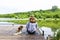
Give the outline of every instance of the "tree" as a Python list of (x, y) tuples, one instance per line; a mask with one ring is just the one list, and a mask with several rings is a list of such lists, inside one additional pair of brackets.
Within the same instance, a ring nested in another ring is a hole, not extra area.
[(52, 17), (54, 18), (59, 18), (59, 16), (57, 14)]
[(59, 8), (56, 6), (52, 6), (52, 10), (53, 12), (57, 10)]

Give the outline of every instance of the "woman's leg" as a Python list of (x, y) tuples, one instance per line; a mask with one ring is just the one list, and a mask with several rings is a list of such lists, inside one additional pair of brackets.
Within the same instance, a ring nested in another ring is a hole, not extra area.
[(35, 34), (35, 30), (34, 32), (31, 32), (27, 30), (28, 34)]

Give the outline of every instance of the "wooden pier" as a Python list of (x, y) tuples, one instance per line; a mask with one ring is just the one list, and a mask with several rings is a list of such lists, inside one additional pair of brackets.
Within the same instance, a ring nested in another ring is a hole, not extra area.
[(0, 36), (0, 40), (45, 40), (44, 37), (39, 35), (40, 36), (36, 35), (19, 35), (15, 36)]
[(11, 35), (13, 34), (15, 29), (16, 29), (17, 25), (16, 27), (14, 26), (15, 27), (11, 26), (3, 26), (5, 27), (1, 26), (0, 27), (0, 40), (45, 40), (43, 36), (41, 35), (27, 35), (23, 34), (19, 35)]

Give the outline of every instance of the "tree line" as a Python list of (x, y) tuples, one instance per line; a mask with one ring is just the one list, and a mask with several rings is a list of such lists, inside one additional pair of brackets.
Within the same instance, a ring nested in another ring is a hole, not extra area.
[(25, 12), (21, 12), (9, 14), (0, 14), (0, 18), (27, 18), (31, 15), (34, 15), (37, 19), (42, 18), (60, 18), (60, 9), (56, 6), (52, 6), (52, 9), (44, 10), (40, 9), (40, 10), (33, 11)]

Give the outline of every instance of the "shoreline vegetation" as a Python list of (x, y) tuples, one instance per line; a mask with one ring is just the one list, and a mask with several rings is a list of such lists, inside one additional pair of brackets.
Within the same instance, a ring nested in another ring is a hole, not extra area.
[[(60, 19), (37, 19), (38, 26), (40, 27), (44, 26), (49, 27), (56, 30), (56, 29), (60, 28)], [(16, 24), (26, 24), (27, 23), (29, 19), (25, 20), (21, 19), (22, 20), (18, 19), (15, 20), (14, 18), (14, 20), (10, 19), (12, 20), (8, 19), (9, 20), (4, 19), (6, 20), (0, 20), (0, 22), (12, 22)]]
[(43, 18), (41, 19), (50, 18), (59, 18), (60, 20), (60, 9), (56, 6), (52, 6), (52, 8), (51, 9), (43, 10), (42, 9), (33, 11), (24, 12), (20, 12), (8, 14), (0, 14), (0, 18), (14, 18), (18, 19), (23, 18), (21, 19), (28, 18), (32, 15), (34, 15), (34, 17), (38, 19)]

